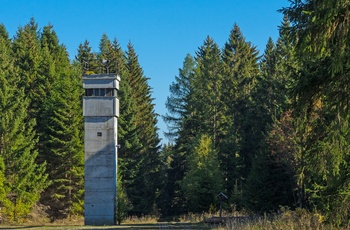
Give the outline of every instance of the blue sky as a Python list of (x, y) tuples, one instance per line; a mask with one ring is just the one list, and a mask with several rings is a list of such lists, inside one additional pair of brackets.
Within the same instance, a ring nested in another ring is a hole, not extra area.
[[(195, 53), (208, 35), (222, 48), (227, 40), (234, 23), (237, 23), (246, 39), (255, 44), (262, 54), (269, 37), (276, 41), (278, 34), (278, 28), (284, 16), (276, 11), (282, 7), (289, 5), (288, 0), (93, 0), (0, 0), (0, 23), (4, 24), (11, 37), (15, 36), (18, 27), (25, 26), (33, 16), (40, 28), (50, 23), (54, 28), (60, 40), (66, 47), (72, 59), (76, 55), (79, 44), (88, 40), (94, 51), (98, 51), (98, 47), (102, 34), (106, 33), (111, 40), (116, 37), (124, 51), (129, 41), (133, 44), (146, 77), (150, 78), (149, 83), (153, 90), (152, 94), (154, 99), (156, 113), (163, 115), (167, 112), (164, 104), (169, 93), (169, 86), (175, 79), (186, 55)], [(159, 116), (160, 137), (164, 138), (163, 133), (167, 127)], [(166, 138), (163, 142), (167, 142)]]

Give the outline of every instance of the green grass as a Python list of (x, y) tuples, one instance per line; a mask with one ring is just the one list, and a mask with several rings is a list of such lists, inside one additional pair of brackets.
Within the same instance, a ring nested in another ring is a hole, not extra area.
[(198, 229), (205, 230), (209, 229), (220, 230), (278, 230), (286, 229), (295, 230), (341, 230), (350, 229), (350, 221), (348, 226), (336, 227), (325, 221), (325, 217), (318, 213), (309, 212), (303, 209), (291, 210), (282, 208), (278, 213), (264, 216), (249, 216), (248, 214), (238, 213), (224, 213), (223, 217), (228, 217), (226, 223), (221, 225), (207, 224), (203, 223), (203, 220), (211, 216), (210, 214), (188, 214), (175, 218), (177, 221), (169, 222), (158, 222), (159, 218), (155, 216), (133, 217), (129, 217), (121, 226), (84, 226), (84, 221), (82, 217), (68, 220), (68, 219), (58, 221), (51, 223), (37, 219), (32, 219), (26, 223), (13, 225), (0, 225), (0, 229), (39, 230), (83, 230), (102, 229), (106, 230), (133, 229), (133, 230), (142, 229)]
[(19, 229), (27, 230), (25, 229), (32, 230), (96, 230), (102, 229), (105, 230), (112, 230), (131, 229), (135, 230), (142, 229), (194, 229), (212, 229), (212, 227), (204, 224), (198, 223), (181, 223), (165, 222), (160, 223), (134, 224), (123, 224), (119, 226), (84, 226), (80, 225), (80, 226), (76, 225), (54, 226), (55, 225), (49, 226), (32, 226), (28, 225), (12, 226), (1, 226), (0, 224), (0, 229)]

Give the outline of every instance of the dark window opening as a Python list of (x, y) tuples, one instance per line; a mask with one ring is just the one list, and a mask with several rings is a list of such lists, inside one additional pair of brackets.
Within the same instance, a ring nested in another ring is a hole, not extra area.
[(106, 96), (106, 90), (108, 89), (100, 89), (100, 95), (102, 96)]
[(109, 88), (99, 88), (95, 89), (85, 89), (85, 96), (99, 96), (103, 97), (105, 96), (110, 97), (117, 96), (117, 89)]
[(113, 92), (111, 88), (107, 88), (109, 89), (106, 89), (106, 96), (113, 96)]
[(102, 136), (102, 132), (97, 132), (97, 136)]
[(93, 89), (86, 89), (85, 92), (85, 96), (93, 96)]

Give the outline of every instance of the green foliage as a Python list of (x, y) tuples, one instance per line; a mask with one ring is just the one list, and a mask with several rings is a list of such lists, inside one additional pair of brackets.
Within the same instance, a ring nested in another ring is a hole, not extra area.
[(84, 44), (80, 44), (78, 49), (78, 53), (76, 57), (75, 58), (80, 64), (82, 69), (82, 73), (87, 75), (90, 74), (94, 74), (98, 73), (98, 65), (96, 59), (96, 55), (91, 52), (91, 49), (89, 41), (85, 40)]
[(81, 82), (79, 75), (79, 72), (58, 80), (53, 85), (51, 95), (45, 103), (45, 110), (41, 116), (45, 125), (44, 131), (45, 135), (42, 139), (44, 146), (43, 152), (48, 165), (51, 184), (50, 185), (42, 198), (42, 203), (50, 206), (50, 215), (52, 219), (66, 217), (73, 214), (83, 214), (82, 199), (83, 201), (84, 155), (82, 138), (83, 122), (81, 104), (80, 100), (82, 95)]
[(0, 157), (2, 162), (1, 173), (3, 187), (2, 191), (6, 193), (6, 198), (3, 199), (4, 211), (10, 221), (19, 221), (28, 215), (32, 207), (39, 199), (41, 193), (46, 186), (45, 164), (37, 164), (35, 161), (38, 155), (38, 151), (35, 148), (37, 142), (36, 133), (34, 128), (36, 123), (34, 118), (30, 117), (27, 113), (30, 103), (30, 101), (24, 93), (25, 89), (21, 85), (19, 71), (12, 57), (13, 53), (11, 49), (10, 41), (6, 38), (4, 33), (0, 40), (0, 67), (1, 71), (0, 78), (1, 83), (0, 104), (1, 115), (0, 118)]
[(292, 25), (288, 32), (293, 42), (297, 45), (296, 49), (296, 53), (301, 62), (303, 67), (299, 73), (295, 91), (300, 100), (300, 107), (310, 107), (325, 95), (332, 98), (333, 106), (339, 108), (343, 115), (348, 115), (349, 103), (347, 99), (349, 97), (348, 90), (342, 90), (348, 87), (349, 65), (350, 56), (349, 55), (349, 25), (350, 13), (348, 0), (308, 0), (306, 1), (293, 1), (289, 7), (284, 7), (281, 11), (289, 17)]
[(19, 28), (13, 42), (13, 49), (15, 64), (19, 69), (20, 80), (19, 84), (24, 88), (24, 94), (28, 97), (30, 101), (29, 108), (29, 112), (31, 117), (36, 118), (43, 98), (41, 92), (43, 92), (37, 89), (41, 86), (40, 81), (42, 78), (40, 69), (42, 60), (40, 43), (39, 38), (38, 30), (38, 26), (33, 17), (30, 22), (23, 27)]
[(225, 123), (224, 113), (225, 109), (221, 99), (223, 79), (222, 72), (222, 64), (220, 58), (220, 50), (216, 43), (208, 36), (204, 42), (203, 46), (200, 47), (196, 53), (196, 64), (195, 75), (193, 81), (193, 89), (190, 96), (191, 110), (187, 112), (193, 114), (191, 118), (196, 126), (191, 128), (193, 128), (201, 133), (205, 133), (211, 136), (215, 147), (222, 134), (222, 127)]
[(256, 84), (256, 79), (259, 73), (258, 64), (258, 53), (255, 46), (246, 41), (238, 25), (235, 24), (231, 32), (222, 52), (223, 70), (224, 79), (221, 100), (224, 105), (225, 111), (225, 118), (227, 122), (224, 127), (225, 136), (220, 147), (219, 157), (221, 164), (221, 168), (225, 177), (225, 188), (227, 194), (235, 194), (234, 196), (239, 198), (242, 194), (243, 184), (249, 173), (254, 156), (257, 152), (261, 138), (261, 128), (256, 126), (264, 123), (258, 118), (254, 118), (262, 112), (260, 111), (253, 111), (254, 105), (251, 94)]
[(284, 33), (295, 45), (295, 58), (299, 64), (298, 68), (294, 66), (292, 74), (293, 78), (292, 90), (296, 107), (295, 119), (299, 121), (295, 127), (301, 138), (300, 164), (296, 165), (298, 182), (303, 181), (305, 198), (308, 198), (306, 203), (325, 213), (329, 221), (337, 225), (348, 225), (349, 213), (348, 207), (349, 197), (346, 191), (348, 187), (348, 149), (348, 112), (349, 106), (348, 99), (348, 83), (347, 79), (349, 74), (349, 16), (349, 0), (335, 1), (319, 1), (309, 0), (307, 1), (293, 1), (290, 6), (281, 10), (291, 20), (291, 27), (284, 27)]
[(170, 85), (169, 90), (171, 94), (167, 99), (166, 103), (166, 107), (170, 112), (163, 116), (163, 120), (167, 123), (169, 132), (165, 134), (169, 139), (174, 140), (180, 135), (181, 129), (182, 124), (183, 126), (183, 121), (186, 117), (186, 114), (189, 101), (189, 96), (192, 90), (192, 85), (195, 66), (195, 61), (191, 55), (187, 54), (184, 60), (182, 69), (179, 69), (179, 76), (175, 76), (175, 81)]
[(217, 158), (217, 154), (213, 148), (213, 144), (211, 138), (206, 135), (201, 135), (196, 142), (193, 147), (191, 154), (188, 158), (188, 170), (185, 175), (181, 183), (189, 207), (189, 211), (195, 212), (199, 212), (208, 211), (211, 204), (215, 203), (216, 196), (222, 189), (222, 179), (221, 172), (219, 168), (219, 162)]
[(135, 134), (137, 137), (138, 145), (134, 146), (137, 152), (132, 152), (134, 164), (131, 170), (133, 171), (134, 178), (127, 189), (128, 198), (133, 206), (132, 213), (138, 215), (147, 214), (151, 213), (154, 209), (156, 201), (156, 192), (159, 186), (158, 182), (160, 174), (161, 161), (159, 155), (159, 143), (160, 141), (157, 132), (157, 116), (154, 111), (154, 107), (153, 100), (151, 96), (151, 89), (147, 82), (148, 78), (145, 77), (138, 61), (138, 57), (131, 43), (129, 43), (126, 53), (126, 73), (123, 78), (129, 89), (129, 97), (133, 102), (134, 120)]
[(293, 189), (294, 181), (290, 174), (286, 169), (288, 169), (286, 165), (276, 159), (276, 156), (272, 156), (265, 153), (258, 156), (253, 163), (252, 169), (249, 175), (245, 186), (244, 203), (245, 207), (253, 212), (261, 214), (271, 212), (276, 212), (281, 206), (288, 207), (293, 207), (294, 205)]
[(119, 169), (118, 171), (117, 186), (117, 188), (116, 213), (116, 220), (118, 225), (119, 225), (127, 218), (127, 214), (130, 207), (129, 202), (127, 196), (127, 194), (123, 185), (121, 174)]

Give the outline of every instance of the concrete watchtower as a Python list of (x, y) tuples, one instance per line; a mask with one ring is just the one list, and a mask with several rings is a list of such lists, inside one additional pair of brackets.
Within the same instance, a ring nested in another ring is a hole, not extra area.
[(115, 225), (116, 182), (117, 184), (117, 128), (119, 112), (119, 101), (117, 97), (119, 86), (120, 77), (113, 74), (101, 74), (99, 75), (91, 75), (83, 76), (83, 87), (85, 90), (85, 95), (83, 99), (83, 108), (85, 136), (84, 138), (85, 160), (85, 215), (85, 225)]

